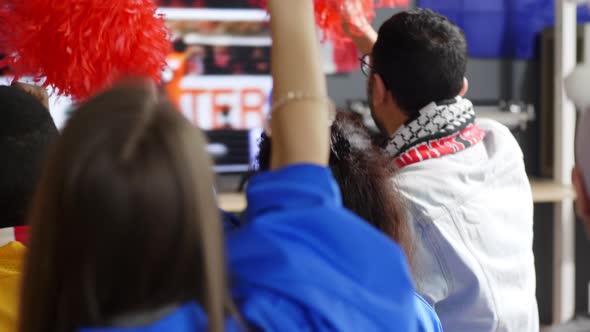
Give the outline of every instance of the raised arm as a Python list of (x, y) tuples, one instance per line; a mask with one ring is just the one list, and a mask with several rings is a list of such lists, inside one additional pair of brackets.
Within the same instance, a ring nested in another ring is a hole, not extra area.
[(309, 163), (319, 165), (327, 165), (329, 150), (328, 116), (330, 105), (327, 96), (325, 79), (321, 66), (318, 37), (316, 32), (312, 0), (269, 0), (269, 10), (271, 15), (272, 47), (272, 64), (271, 69), (274, 82), (273, 93), (273, 109), (271, 125), (273, 135), (271, 168), (275, 169), (297, 163)]

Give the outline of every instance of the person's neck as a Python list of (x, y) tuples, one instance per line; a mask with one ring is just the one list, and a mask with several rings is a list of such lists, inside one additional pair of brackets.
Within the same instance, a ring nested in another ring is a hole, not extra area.
[(386, 133), (389, 138), (393, 137), (399, 129), (409, 121), (410, 117), (398, 110), (394, 111), (396, 112), (391, 112), (391, 115), (385, 119), (382, 130)]

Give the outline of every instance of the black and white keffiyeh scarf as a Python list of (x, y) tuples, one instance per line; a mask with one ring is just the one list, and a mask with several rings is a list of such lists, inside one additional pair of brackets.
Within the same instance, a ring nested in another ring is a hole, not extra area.
[(486, 132), (477, 126), (475, 112), (472, 103), (467, 99), (458, 97), (447, 102), (437, 103), (431, 103), (421, 110), (418, 117), (402, 126), (393, 136), (386, 147), (386, 151), (394, 157), (395, 165), (400, 168), (429, 159), (437, 158), (462, 151), (482, 141)]

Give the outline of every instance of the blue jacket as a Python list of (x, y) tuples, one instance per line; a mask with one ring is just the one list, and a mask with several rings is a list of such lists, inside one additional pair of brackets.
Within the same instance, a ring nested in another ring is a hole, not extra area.
[(239, 218), (235, 215), (231, 213), (223, 211), (221, 211), (223, 225), (224, 233), (228, 234), (233, 231), (237, 229), (241, 226), (241, 222)]
[[(403, 253), (398, 246), (367, 223), (342, 207), (339, 191), (328, 169), (309, 165), (298, 165), (259, 175), (252, 179), (248, 188), (248, 206), (244, 225), (226, 236), (233, 297), (243, 317), (253, 330), (289, 332), (310, 331), (388, 331), (419, 332), (442, 331), (440, 323), (431, 308), (415, 294)], [(175, 312), (149, 326), (130, 329), (84, 329), (81, 331), (96, 332), (205, 331), (206, 318), (197, 304), (189, 303), (181, 307)], [(226, 331), (237, 331), (235, 323), (229, 319)]]

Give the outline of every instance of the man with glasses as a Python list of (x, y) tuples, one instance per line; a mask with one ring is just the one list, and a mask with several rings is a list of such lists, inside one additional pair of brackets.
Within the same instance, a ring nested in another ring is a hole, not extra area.
[[(399, 171), (394, 179), (407, 199), (410, 217), (416, 232), (416, 251), (413, 269), (418, 292), (434, 307), (446, 331), (495, 332), (535, 332), (539, 330), (534, 259), (532, 249), (533, 201), (520, 147), (507, 128), (496, 122), (477, 119), (472, 103), (464, 97), (469, 87), (466, 80), (467, 46), (463, 31), (446, 18), (429, 10), (418, 9), (395, 15), (383, 24), (377, 34), (366, 21), (350, 20), (344, 27), (364, 55), (361, 59), (362, 70), (368, 78), (368, 96), (372, 116), (387, 142), (383, 148)], [(343, 6), (343, 18), (358, 17), (350, 6)]]

